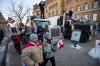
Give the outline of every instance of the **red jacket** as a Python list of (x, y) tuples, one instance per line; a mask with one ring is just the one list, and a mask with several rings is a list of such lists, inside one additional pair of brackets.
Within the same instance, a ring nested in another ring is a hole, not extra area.
[(20, 44), (21, 41), (22, 43), (22, 39), (20, 35), (12, 35), (11, 37), (11, 41), (12, 40), (14, 44)]
[(42, 46), (42, 42), (38, 42), (37, 44), (34, 43), (29, 41), (24, 47), (25, 48), (33, 46)]

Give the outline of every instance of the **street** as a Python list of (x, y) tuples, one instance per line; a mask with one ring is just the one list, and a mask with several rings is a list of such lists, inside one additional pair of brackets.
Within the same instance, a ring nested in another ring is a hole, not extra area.
[[(10, 1), (4, 0), (0, 0), (0, 66), (29, 66), (45, 66), (45, 64), (48, 60), (48, 58), (50, 59), (52, 63), (48, 62), (46, 66), (55, 66), (55, 62), (56, 60), (56, 66), (100, 66), (100, 0), (8, 0)], [(43, 60), (44, 58), (44, 62), (42, 65)], [(54, 54), (53, 56), (53, 52), (55, 52)], [(21, 55), (21, 53), (22, 54), (22, 58)], [(57, 49), (56, 51), (54, 50)]]
[[(88, 55), (88, 51), (92, 48), (95, 47), (95, 40), (93, 39), (85, 43), (81, 43), (79, 44), (82, 48), (78, 50), (70, 47), (70, 45), (72, 45), (72, 43), (70, 41), (70, 40), (65, 39), (64, 41), (64, 45), (65, 45), (63, 49), (58, 49), (56, 53), (55, 52), (56, 66), (100, 66), (100, 61), (97, 60), (92, 58)], [(14, 48), (12, 43), (10, 43), (8, 49), (7, 62), (7, 66), (22, 66), (21, 63), (22, 65), (21, 56), (18, 54), (17, 54)], [(100, 33), (99, 35), (98, 33), (95, 39), (100, 39), (100, 35), (99, 37)], [(48, 62), (47, 66), (51, 66), (50, 62)]]

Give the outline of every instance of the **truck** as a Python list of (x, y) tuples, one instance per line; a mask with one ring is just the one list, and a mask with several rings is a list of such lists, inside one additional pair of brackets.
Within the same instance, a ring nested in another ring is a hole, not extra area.
[[(63, 15), (65, 16), (59, 16), (61, 17), (60, 20), (61, 23), (58, 23), (59, 26), (63, 27), (63, 36), (68, 39), (71, 39), (72, 34), (73, 30), (77, 30), (75, 29), (81, 30), (82, 34), (81, 32), (80, 42), (83, 42), (81, 43), (88, 41), (90, 36), (91, 36), (92, 32), (91, 34), (91, 24), (89, 24), (85, 21), (87, 20), (83, 20), (86, 22), (84, 22), (81, 20), (73, 19), (68, 17), (70, 16), (67, 15)], [(59, 22), (59, 21), (58, 20), (58, 22)]]

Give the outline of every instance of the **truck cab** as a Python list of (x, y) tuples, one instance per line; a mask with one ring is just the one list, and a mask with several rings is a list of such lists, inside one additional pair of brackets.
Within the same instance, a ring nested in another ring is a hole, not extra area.
[(41, 25), (44, 29), (46, 25), (49, 26), (50, 25), (50, 21), (46, 19), (34, 19), (35, 26)]

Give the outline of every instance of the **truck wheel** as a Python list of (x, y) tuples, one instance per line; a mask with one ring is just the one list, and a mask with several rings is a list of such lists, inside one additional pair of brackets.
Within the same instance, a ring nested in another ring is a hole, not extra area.
[(88, 39), (86, 33), (82, 32), (81, 34), (80, 41), (81, 42), (83, 43), (87, 41)]

